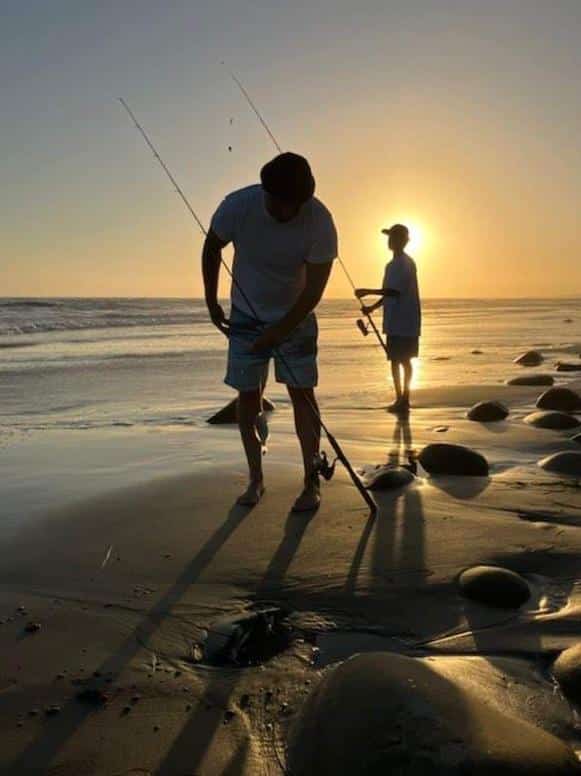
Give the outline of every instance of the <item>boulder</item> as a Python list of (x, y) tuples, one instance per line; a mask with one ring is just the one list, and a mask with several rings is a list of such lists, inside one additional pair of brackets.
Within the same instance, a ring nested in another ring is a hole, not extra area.
[(580, 425), (580, 421), (574, 416), (566, 413), (554, 411), (540, 411), (529, 414), (524, 418), (525, 422), (539, 428), (559, 430), (564, 430), (574, 428)]
[(458, 583), (460, 590), (464, 596), (480, 603), (499, 608), (507, 609), (518, 608), (530, 598), (530, 590), (527, 581), (517, 573), (499, 566), (481, 565), (463, 571), (458, 578)]
[(561, 431), (565, 429), (573, 428), (577, 428), (581, 423), (574, 415), (570, 415), (565, 412), (551, 412), (546, 411), (542, 412), (533, 412), (525, 417), (525, 422), (532, 426), (536, 426), (536, 428), (551, 428), (557, 431)]
[(555, 410), (567, 413), (574, 412), (581, 409), (581, 396), (575, 391), (565, 387), (556, 386), (548, 389), (537, 399), (536, 405), (539, 409), (550, 410)]
[(575, 451), (562, 451), (553, 454), (541, 460), (538, 465), (545, 470), (553, 473), (577, 477), (581, 477), (581, 452)]
[(557, 372), (566, 372), (581, 371), (581, 361), (576, 363), (562, 362), (557, 362), (556, 369)]
[(408, 469), (403, 467), (386, 465), (378, 468), (367, 477), (365, 481), (365, 487), (369, 490), (374, 491), (395, 489), (403, 487), (411, 483), (415, 478), (413, 473)]
[(288, 750), (288, 772), (298, 776), (489, 776), (570, 776), (579, 773), (576, 757), (569, 746), (551, 734), (509, 712), (509, 704), (502, 710), (487, 701), (486, 695), (469, 686), (463, 687), (461, 673), (453, 680), (439, 673), (436, 665), (424, 659), (384, 652), (355, 655), (326, 674), (304, 704), (291, 729)]
[(553, 385), (554, 379), (551, 375), (545, 374), (527, 374), (519, 376), (507, 380), (507, 385), (528, 386), (534, 386)]
[(488, 476), (489, 470), (488, 462), (481, 454), (465, 446), (441, 443), (435, 443), (426, 446), (421, 452), (418, 459), (420, 463), (427, 472), (432, 475)]
[(565, 696), (571, 701), (581, 706), (581, 641), (575, 645), (563, 651), (553, 665), (553, 674)]
[[(234, 424), (238, 422), (238, 399), (235, 398), (207, 420), (207, 423), (212, 424)], [(263, 398), (263, 411), (269, 412), (274, 411), (275, 406), (271, 401), (266, 398)]]
[(467, 413), (467, 419), (480, 422), (492, 422), (504, 420), (509, 414), (508, 408), (500, 402), (496, 401), (483, 401), (474, 405)]
[(541, 353), (535, 350), (531, 350), (522, 354), (515, 359), (514, 358), (514, 363), (527, 367), (532, 367), (537, 366), (543, 363), (544, 359)]

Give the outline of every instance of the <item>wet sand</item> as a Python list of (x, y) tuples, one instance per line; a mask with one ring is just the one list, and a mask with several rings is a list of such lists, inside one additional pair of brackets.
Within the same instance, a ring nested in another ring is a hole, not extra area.
[[(3, 656), (0, 679), (1, 774), (158, 774), (234, 774), (281, 773), (286, 762), (288, 740), (299, 733), (307, 696), (342, 661), (358, 653), (396, 654), (414, 659), (415, 669), (426, 661), (478, 727), (492, 708), (514, 721), (545, 730), (566, 746), (555, 751), (567, 773), (567, 754), (581, 747), (574, 709), (562, 695), (549, 672), (553, 657), (581, 640), (581, 494), (577, 480), (548, 475), (533, 463), (553, 451), (576, 448), (567, 433), (530, 428), (521, 421), (540, 390), (500, 386), (449, 393), (446, 411), (436, 407), (442, 396), (420, 394), (409, 422), (400, 422), (377, 406), (366, 412), (335, 411), (332, 426), (359, 466), (383, 462), (434, 441), (460, 442), (481, 451), (492, 465), (490, 478), (420, 477), (405, 489), (373, 494), (380, 508), (373, 519), (342, 470), (324, 488), (322, 509), (310, 517), (288, 513), (300, 485), (300, 468), (280, 462), (286, 452), (273, 442), (265, 498), (252, 510), (234, 505), (244, 483), (243, 465), (198, 466), (195, 472), (116, 491), (52, 512), (4, 542), (0, 607), (0, 642)], [(265, 601), (288, 608), (292, 637), (287, 648), (262, 665), (243, 668), (207, 666), (199, 662), (206, 631), (223, 616), (245, 611)], [(480, 564), (498, 564), (521, 573), (532, 588), (531, 600), (515, 611), (484, 606), (460, 595), (456, 580), (461, 570)], [(484, 425), (465, 420), (465, 409), (482, 398), (506, 401), (512, 409), (508, 421)], [(516, 773), (533, 772), (515, 748)], [(104, 693), (84, 702), (76, 696), (87, 688)], [(289, 423), (284, 407), (272, 427)], [(501, 736), (503, 727), (493, 723), (490, 735)], [(28, 622), (41, 627), (27, 633)]]

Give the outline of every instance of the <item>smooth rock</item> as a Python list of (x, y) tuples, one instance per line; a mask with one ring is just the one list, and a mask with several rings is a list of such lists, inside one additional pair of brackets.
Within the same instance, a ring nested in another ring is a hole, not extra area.
[(541, 460), (538, 465), (545, 470), (553, 473), (577, 477), (581, 477), (581, 452), (575, 451), (562, 451), (553, 454)]
[(558, 682), (564, 694), (568, 699), (577, 704), (581, 704), (581, 641), (579, 643), (563, 651), (553, 665), (553, 674)]
[(543, 374), (527, 374), (519, 376), (507, 380), (507, 385), (530, 386), (554, 385), (554, 379), (551, 375)]
[(537, 400), (536, 405), (539, 409), (550, 410), (555, 410), (568, 413), (581, 409), (581, 397), (577, 392), (565, 387), (558, 386), (550, 388), (542, 394)]
[(573, 436), (570, 441), (574, 442), (581, 445), (581, 433), (580, 433)]
[(509, 414), (509, 410), (505, 405), (497, 401), (483, 401), (474, 405), (467, 413), (467, 419), (480, 422), (494, 422), (504, 420)]
[(535, 350), (531, 350), (522, 354), (515, 359), (514, 358), (514, 363), (524, 366), (530, 367), (537, 366), (543, 363), (544, 359), (541, 353)]
[(393, 489), (403, 487), (411, 483), (415, 478), (412, 472), (403, 467), (386, 465), (377, 469), (365, 479), (365, 486), (368, 490), (375, 491)]
[(558, 362), (556, 366), (556, 372), (566, 372), (581, 371), (581, 361), (577, 363), (562, 362)]
[(563, 412), (551, 411), (540, 411), (529, 414), (523, 420), (529, 424), (539, 428), (558, 430), (564, 430), (579, 427), (580, 421), (574, 416)]
[(458, 584), (461, 591), (464, 596), (480, 603), (499, 608), (507, 609), (518, 608), (530, 598), (530, 589), (525, 579), (513, 571), (498, 566), (480, 565), (463, 571), (458, 578)]
[[(212, 416), (206, 420), (208, 424), (234, 424), (238, 422), (238, 400), (236, 397), (224, 407)], [(271, 412), (275, 410), (275, 406), (271, 401), (266, 398), (263, 398), (263, 412)]]
[(418, 459), (420, 463), (429, 474), (436, 475), (487, 476), (489, 472), (488, 462), (481, 454), (465, 446), (441, 443), (435, 443), (426, 446), (421, 452)]
[(489, 704), (475, 689), (461, 686), (461, 677), (454, 681), (444, 677), (425, 660), (385, 652), (356, 655), (326, 674), (304, 704), (291, 730), (288, 753), (289, 773), (299, 776), (572, 776), (579, 773), (577, 760), (571, 748), (556, 737), (508, 712)]

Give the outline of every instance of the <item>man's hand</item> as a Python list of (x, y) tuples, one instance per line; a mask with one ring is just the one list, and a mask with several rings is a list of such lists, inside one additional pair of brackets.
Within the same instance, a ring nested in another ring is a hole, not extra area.
[(251, 354), (277, 347), (280, 343), (286, 337), (286, 333), (280, 329), (278, 325), (273, 325), (264, 330), (262, 334), (256, 339), (250, 349)]
[(225, 317), (225, 313), (219, 303), (208, 307), (212, 323), (227, 337), (230, 335), (230, 321)]

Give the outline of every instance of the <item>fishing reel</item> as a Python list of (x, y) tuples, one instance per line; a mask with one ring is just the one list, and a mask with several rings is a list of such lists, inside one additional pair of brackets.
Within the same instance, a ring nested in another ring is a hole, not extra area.
[(323, 477), (326, 481), (330, 481), (334, 475), (336, 463), (338, 459), (336, 458), (330, 463), (326, 454), (323, 450), (322, 452), (317, 453), (314, 459), (314, 473)]
[(369, 326), (365, 324), (364, 320), (360, 318), (356, 320), (356, 324), (363, 336), (368, 336), (369, 332)]

